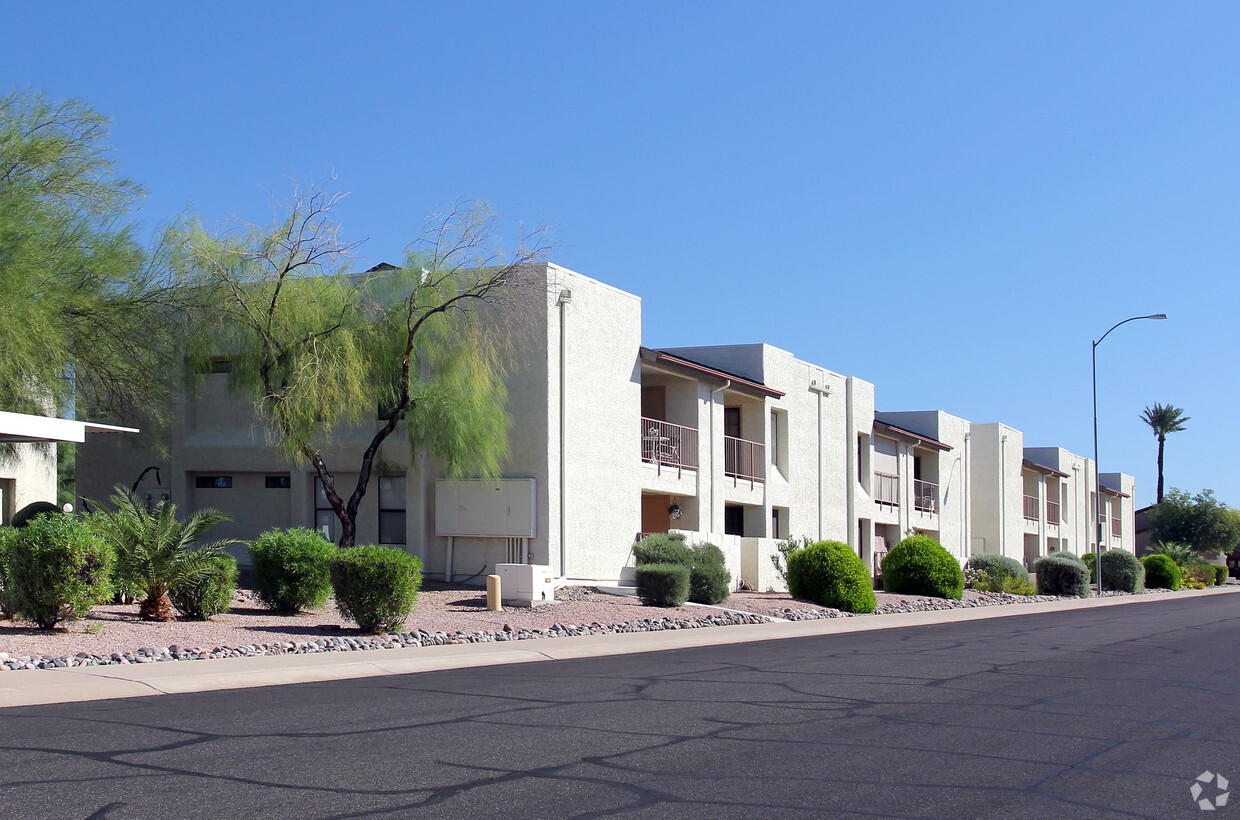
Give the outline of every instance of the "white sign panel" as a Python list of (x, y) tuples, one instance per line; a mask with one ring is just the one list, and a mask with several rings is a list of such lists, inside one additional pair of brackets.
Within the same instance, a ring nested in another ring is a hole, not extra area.
[(435, 530), (437, 535), (461, 537), (532, 538), (536, 536), (535, 505), (536, 501), (535, 478), (521, 478), (490, 481), (474, 480), (457, 481), (443, 480), (436, 481), (435, 514)]

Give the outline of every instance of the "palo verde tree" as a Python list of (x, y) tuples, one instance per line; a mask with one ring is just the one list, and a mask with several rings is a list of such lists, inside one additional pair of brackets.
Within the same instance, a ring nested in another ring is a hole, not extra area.
[(142, 249), (127, 218), (143, 192), (134, 182), (116, 175), (104, 117), (78, 101), (53, 101), (33, 92), (15, 92), (0, 98), (0, 355), (0, 409), (43, 414), (76, 405), (80, 412), (128, 419), (133, 411), (160, 404), (151, 394), (152, 374), (166, 372), (176, 311), (168, 309), (175, 292), (158, 273), (157, 256)]
[(1164, 495), (1164, 449), (1166, 436), (1171, 433), (1186, 430), (1185, 423), (1191, 419), (1184, 415), (1183, 409), (1172, 406), (1156, 403), (1151, 407), (1145, 407), (1141, 418), (1152, 430), (1158, 441), (1157, 470), (1157, 482), (1156, 503), (1162, 503)]
[[(497, 218), (484, 206), (468, 201), (435, 218), (408, 251), (402, 267), (351, 274), (347, 266), (356, 244), (344, 241), (333, 213), (341, 196), (318, 188), (296, 192), (269, 228), (248, 225), (217, 235), (193, 225), (185, 227), (176, 265), (184, 283), (196, 287), (200, 303), (216, 306), (202, 316), (190, 347), (190, 372), (206, 372), (210, 357), (227, 357), (231, 390), (250, 399), (284, 456), (310, 464), (341, 527), (339, 543), (344, 548), (355, 543), (357, 515), (383, 446), (403, 425), (413, 454), (435, 458), (452, 477), (497, 475), (507, 451), (508, 420), (504, 374), (510, 320), (526, 297), (523, 270), (550, 250), (545, 229), (523, 234), (515, 251), (505, 254), (496, 247)], [(365, 430), (369, 424), (377, 427), (355, 460), (330, 446), (339, 430)], [(353, 487), (337, 486), (336, 472), (358, 473)]]

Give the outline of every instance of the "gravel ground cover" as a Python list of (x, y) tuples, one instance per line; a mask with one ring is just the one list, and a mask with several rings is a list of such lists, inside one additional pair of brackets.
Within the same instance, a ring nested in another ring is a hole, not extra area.
[[(591, 587), (564, 587), (557, 591), (557, 604), (528, 609), (507, 607), (497, 613), (485, 610), (485, 591), (473, 588), (432, 585), (420, 592), (415, 610), (406, 622), (406, 632), (377, 636), (363, 633), (340, 616), (331, 603), (321, 610), (293, 616), (277, 616), (260, 607), (248, 591), (239, 590), (232, 611), (207, 621), (144, 622), (137, 619), (138, 604), (97, 606), (88, 617), (49, 632), (14, 621), (0, 621), (0, 670), (122, 664), (244, 656), (354, 651), (456, 643), (472, 643), (734, 625), (779, 620), (800, 620), (857, 616), (791, 598), (785, 593), (736, 592), (716, 608), (689, 604), (680, 609), (645, 607), (635, 598), (605, 594)], [(1026, 603), (1057, 599), (1051, 596), (1026, 597), (966, 590), (961, 602), (877, 592), (878, 614)]]

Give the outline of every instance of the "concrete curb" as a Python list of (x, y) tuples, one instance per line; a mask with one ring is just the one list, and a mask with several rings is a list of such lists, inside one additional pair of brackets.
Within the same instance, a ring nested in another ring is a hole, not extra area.
[(1226, 587), (1161, 594), (1067, 600), (856, 617), (522, 641), (333, 653), (253, 657), (116, 666), (11, 671), (0, 678), (0, 708), (317, 682), (529, 662), (594, 657), (921, 626), (1195, 598), (1240, 592), (1240, 584)]

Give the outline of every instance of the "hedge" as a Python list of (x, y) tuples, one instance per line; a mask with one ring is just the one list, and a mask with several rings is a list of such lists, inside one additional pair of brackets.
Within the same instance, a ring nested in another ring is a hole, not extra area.
[(876, 598), (870, 573), (865, 563), (848, 545), (833, 541), (821, 541), (799, 548), (788, 555), (787, 578), (790, 594), (795, 598), (811, 601), (823, 606), (854, 613), (873, 613), (876, 608)]
[(974, 569), (995, 576), (1011, 578), (1017, 580), (1028, 581), (1028, 571), (1020, 561), (1003, 555), (990, 553), (980, 553), (970, 556), (965, 565), (965, 569)]
[(420, 559), (394, 547), (358, 546), (338, 550), (330, 562), (330, 575), (336, 606), (341, 615), (354, 621), (361, 629), (372, 632), (387, 632), (399, 629), (414, 606), (422, 580)]
[(688, 567), (677, 564), (643, 564), (636, 567), (636, 585), (639, 598), (644, 605), (662, 607), (681, 607), (688, 598), (690, 571)]
[(1090, 596), (1089, 570), (1083, 562), (1075, 556), (1065, 552), (1055, 552), (1039, 558), (1034, 565), (1038, 594), (1086, 598)]
[(1145, 568), (1133, 553), (1120, 549), (1111, 549), (1102, 552), (1099, 556), (1099, 560), (1103, 589), (1132, 593), (1144, 590)]
[(10, 543), (8, 548), (6, 596), (15, 616), (33, 622), (41, 628), (50, 629), (62, 620), (79, 618), (89, 613), (91, 607), (111, 597), (110, 571), (114, 561), (113, 551), (77, 515), (40, 515), (30, 521)]
[(1176, 590), (1181, 587), (1182, 579), (1182, 573), (1172, 558), (1163, 554), (1150, 554), (1141, 559), (1145, 569), (1145, 578), (1146, 586), (1152, 589), (1163, 589)]
[(290, 614), (323, 606), (332, 590), (329, 563), (339, 549), (316, 531), (302, 528), (284, 530), (272, 530), (264, 533), (248, 546), (253, 562), (255, 592), (260, 601), (268, 608), (280, 614)]
[(964, 585), (963, 571), (959, 562), (937, 541), (929, 536), (915, 535), (903, 540), (890, 550), (881, 562), (883, 589), (889, 592), (960, 600), (962, 596)]

